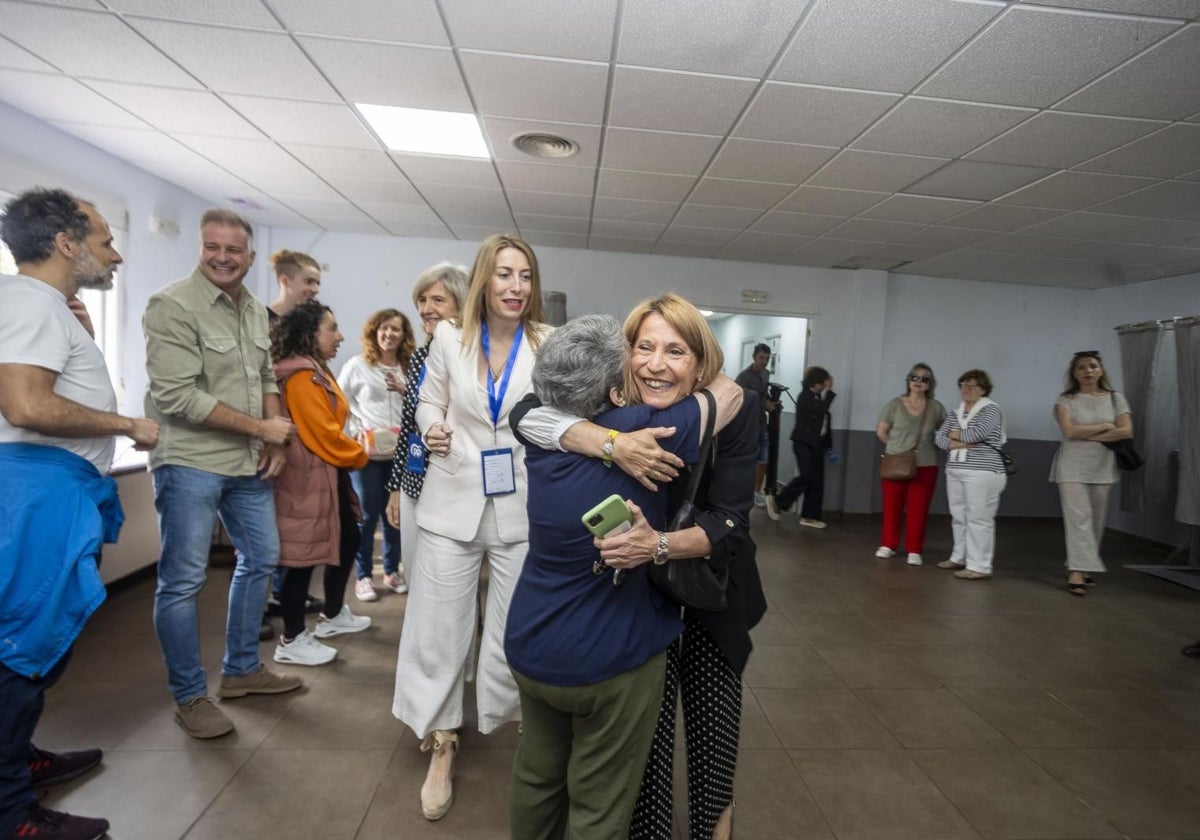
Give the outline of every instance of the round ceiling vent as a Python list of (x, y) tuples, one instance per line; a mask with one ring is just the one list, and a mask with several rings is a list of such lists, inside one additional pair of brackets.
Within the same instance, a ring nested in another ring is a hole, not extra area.
[(512, 146), (518, 150), (531, 156), (542, 158), (565, 158), (576, 154), (579, 150), (578, 144), (566, 138), (556, 135), (538, 132), (528, 132), (514, 137), (511, 142)]

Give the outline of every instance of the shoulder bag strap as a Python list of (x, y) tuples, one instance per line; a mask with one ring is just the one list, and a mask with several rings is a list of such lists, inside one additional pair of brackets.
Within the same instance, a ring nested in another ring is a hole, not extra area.
[(691, 473), (687, 487), (684, 501), (690, 503), (694, 499), (707, 462), (714, 432), (716, 407), (715, 400), (711, 393), (705, 388), (702, 393), (708, 403), (708, 414), (705, 431), (701, 443), (698, 462), (695, 468)]

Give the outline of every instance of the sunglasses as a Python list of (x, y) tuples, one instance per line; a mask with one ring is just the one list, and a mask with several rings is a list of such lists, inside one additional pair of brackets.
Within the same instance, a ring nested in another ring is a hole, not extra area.
[(907, 377), (910, 382), (919, 382), (923, 383), (928, 384), (932, 381), (931, 377), (926, 375), (911, 374)]

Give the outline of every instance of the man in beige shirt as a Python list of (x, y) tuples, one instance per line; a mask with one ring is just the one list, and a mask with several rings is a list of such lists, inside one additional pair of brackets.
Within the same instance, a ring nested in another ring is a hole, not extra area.
[(206, 210), (201, 220), (201, 255), (196, 271), (152, 296), (143, 317), (149, 385), (145, 403), (147, 416), (161, 424), (159, 446), (150, 457), (162, 546), (153, 618), (168, 670), (169, 685), (177, 704), (176, 721), (193, 738), (213, 738), (232, 732), (233, 724), (207, 695), (205, 672), (201, 664), (197, 610), (198, 595), (204, 584), (212, 534), (218, 515), (239, 552), (229, 592), (225, 650), (218, 696), (227, 699), (253, 694), (275, 694), (299, 688), (299, 678), (272, 673), (259, 661), (258, 634), (270, 576), (278, 561), (279, 545), (271, 480), (284, 467), (284, 445), (295, 429), (281, 414), (280, 399), (269, 357), (267, 309), (242, 285), (254, 259), (252, 226), (231, 210)]

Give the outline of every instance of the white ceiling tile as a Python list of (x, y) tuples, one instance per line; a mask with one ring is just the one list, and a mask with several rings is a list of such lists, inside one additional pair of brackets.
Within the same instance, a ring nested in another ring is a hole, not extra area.
[(193, 91), (114, 82), (90, 81), (88, 86), (162, 131), (202, 134), (253, 139), (265, 139), (263, 134), (215, 95), (206, 91)]
[(702, 178), (691, 196), (689, 200), (702, 204), (752, 208), (763, 210), (774, 205), (793, 191), (793, 185), (717, 178)]
[(1184, 118), (1200, 109), (1200, 87), (1194, 82), (1199, 71), (1196, 58), (1200, 51), (1200, 27), (1193, 25), (1173, 34), (1133, 61), (1102, 78), (1062, 102), (1059, 107), (1069, 110), (1175, 120)]
[(831, 268), (839, 263), (839, 259), (833, 255), (806, 252), (802, 248), (787, 254), (776, 261), (779, 265), (791, 265), (822, 268)]
[(617, 0), (591, 0), (585, 3), (564, 3), (560, 0), (490, 0), (486, 4), (473, 0), (442, 0), (440, 4), (455, 43), (461, 48), (496, 49), (501, 45), (520, 45), (515, 51), (535, 55), (607, 61), (611, 56)]
[(627, 64), (759, 78), (776, 56), (803, 9), (803, 5), (790, 0), (742, 0), (736, 3), (675, 3), (658, 0), (625, 0), (617, 61)]
[(95, 10), (104, 8), (98, 0), (40, 0), (43, 4)]
[(1011, 206), (988, 203), (975, 208), (948, 220), (949, 226), (998, 231), (1007, 231), (1020, 229), (1061, 215), (1061, 211), (1050, 209)]
[(718, 229), (742, 230), (746, 228), (761, 215), (761, 211), (754, 209), (718, 206), (688, 203), (682, 206), (675, 218), (673, 225)]
[(450, 49), (370, 43), (301, 36), (297, 38), (302, 47), (347, 102), (462, 112), (473, 111), (456, 62)]
[(721, 141), (720, 137), (701, 135), (610, 128), (605, 135), (603, 157), (606, 168), (698, 176), (703, 172)]
[(655, 240), (666, 230), (666, 222), (653, 223), (630, 221), (621, 221), (594, 218), (591, 227), (591, 237), (615, 237), (632, 239)]
[(831, 239), (845, 239), (880, 242), (898, 242), (926, 226), (922, 224), (856, 218), (848, 220), (835, 227), (826, 233), (825, 237)]
[(853, 216), (887, 198), (889, 193), (806, 186), (801, 186), (776, 209), (781, 210), (848, 217)]
[[(580, 167), (593, 168), (597, 166), (599, 153), (601, 129), (598, 125), (571, 124), (543, 121), (509, 119), (485, 116), (482, 120), (485, 134), (490, 142), (493, 157), (498, 161), (512, 161), (526, 164), (535, 163), (540, 166), (561, 167)], [(549, 133), (565, 137), (578, 145), (579, 151), (570, 157), (560, 158), (535, 158), (514, 148), (511, 144), (513, 137), (530, 132)], [(570, 190), (545, 190), (548, 191), (567, 192)]]
[(364, 126), (355, 111), (343, 104), (306, 102), (233, 95), (225, 95), (225, 101), (268, 136), (281, 143), (296, 143), (360, 149), (379, 149), (380, 145)]
[(500, 188), (492, 161), (430, 155), (389, 153), (392, 158), (412, 181), (426, 183), (442, 183), (496, 189)]
[(118, 12), (183, 21), (211, 23), (234, 27), (243, 27), (278, 30), (282, 28), (266, 6), (258, 0), (207, 0), (203, 3), (198, 3), (193, 0), (107, 0), (107, 5)]
[(598, 125), (603, 119), (607, 88), (608, 64), (462, 51), (459, 55), (478, 113), (482, 115)]
[(942, 221), (976, 206), (976, 202), (953, 199), (896, 194), (862, 213), (861, 218), (930, 224)]
[(660, 240), (654, 247), (653, 254), (658, 255), (703, 258), (712, 258), (720, 249), (721, 245), (709, 242), (688, 243), (675, 240)]
[(1133, 265), (1150, 265), (1156, 262), (1153, 246), (1101, 241), (1080, 241), (1058, 250), (1054, 256), (1070, 259), (1111, 260)]
[(1144, 223), (1144, 218), (1083, 212), (1074, 212), (1025, 228), (1022, 232), (1032, 234), (1086, 239), (1096, 237), (1103, 237), (1125, 241), (1118, 232)]
[(424, 200), (419, 192), (412, 184), (395, 173), (391, 178), (367, 179), (348, 176), (324, 174), (325, 179), (339, 192), (355, 202), (371, 202), (424, 204)]
[[(1137, 225), (1127, 227), (1106, 237), (1110, 240), (1115, 241), (1154, 245), (1166, 245), (1191, 248), (1200, 248), (1200, 222), (1190, 221), (1172, 221), (1160, 220), (1147, 224), (1144, 218), (1137, 218)], [(1123, 218), (1106, 216), (1103, 218)]]
[(882, 243), (873, 241), (858, 241), (846, 239), (837, 239), (819, 238), (810, 241), (797, 249), (793, 254), (818, 254), (831, 259), (835, 263), (853, 259), (861, 255), (878, 250)]
[(889, 108), (899, 97), (889, 94), (843, 90), (770, 82), (763, 86), (734, 131), (735, 136), (756, 139), (829, 146), (845, 145)]
[(1150, 185), (1154, 182), (1150, 179), (1095, 174), (1072, 171), (1063, 171), (1003, 197), (999, 201), (1006, 204), (1074, 210), (1084, 208)]
[(561, 231), (547, 231), (521, 226), (522, 233), (529, 243), (535, 246), (555, 247), (585, 249), (588, 243), (588, 236), (584, 233)]
[(49, 75), (12, 70), (0, 70), (0, 100), (47, 122), (60, 121), (131, 128), (147, 128), (146, 123), (67, 76)]
[(1002, 253), (1011, 253), (1035, 255), (1054, 253), (1079, 241), (1065, 238), (1033, 235), (1022, 232), (996, 237), (975, 245), (967, 246), (967, 250), (977, 250)]
[[(512, 209), (520, 223), (522, 214), (544, 215), (548, 216), (559, 215), (569, 217), (590, 217), (592, 198), (586, 195), (561, 194), (515, 190), (506, 191)], [(554, 228), (534, 225), (535, 229), (550, 230)]]
[(674, 131), (702, 134), (725, 134), (755, 88), (755, 82), (749, 80), (618, 66), (615, 73), (610, 111), (610, 124), (614, 126)]
[(1163, 126), (1158, 122), (1046, 111), (966, 156), (970, 160), (1044, 166), (1054, 168), (1067, 168), (1129, 142)]
[(167, 135), (150, 128), (123, 128), (91, 125), (67, 122), (53, 122), (56, 126), (118, 156), (140, 165), (155, 163), (182, 168), (212, 166), (204, 158)]
[(594, 191), (596, 175), (594, 168), (519, 162), (497, 159), (496, 165), (505, 188), (533, 191), (565, 193), (584, 195), (591, 195)]
[(729, 138), (708, 171), (710, 176), (796, 184), (802, 183), (837, 152), (836, 148), (734, 138)]
[(56, 68), (37, 57), (32, 53), (0, 36), (0, 68), (44, 72), (56, 72)]
[(944, 226), (932, 226), (916, 232), (902, 240), (903, 244), (918, 247), (925, 247), (938, 251), (952, 250), (959, 248), (994, 237), (996, 232)]
[(368, 150), (348, 149), (288, 143), (283, 146), (293, 155), (313, 170), (328, 176), (386, 180), (398, 178), (400, 174), (395, 164), (389, 157), (387, 153), (380, 150)]
[(3, 35), (66, 73), (76, 76), (123, 81), (143, 81), (151, 78), (157, 84), (193, 88), (198, 87), (195, 80), (141, 37), (116, 15), (63, 8), (9, 2), (4, 5)]
[(1049, 174), (1052, 170), (1045, 168), (965, 161), (960, 160), (951, 162), (941, 169), (907, 188), (907, 192), (919, 194), (970, 199), (988, 200), (1015, 190)]
[(600, 169), (596, 195), (617, 198), (630, 198), (652, 201), (681, 202), (691, 189), (696, 179), (686, 176), (622, 171), (618, 170)]
[(592, 249), (633, 253), (650, 253), (654, 250), (655, 240), (605, 236), (593, 233), (588, 240), (588, 247)]
[[(131, 23), (151, 41), (215, 92), (285, 97), (335, 102), (338, 97), (287, 34), (232, 29), (148, 19), (131, 19)], [(174, 83), (143, 71), (136, 80), (153, 79), (159, 84)]]
[(517, 226), (513, 220), (511, 214), (506, 212), (492, 211), (478, 207), (460, 207), (453, 209), (447, 209), (443, 206), (434, 205), (434, 208), (450, 227), (457, 232), (459, 226), (466, 225), (479, 228), (490, 228), (492, 233), (515, 230)]
[(403, 2), (381, 3), (376, 0), (337, 0), (336, 10), (323, 0), (270, 0), (271, 6), (290, 31), (299, 33), (372, 40), (447, 46), (449, 41), (442, 23), (435, 0), (407, 0)]
[(464, 222), (462, 223), (455, 223), (450, 226), (454, 235), (461, 240), (476, 243), (497, 232), (515, 232), (515, 225), (497, 227), (492, 225), (485, 225), (477, 226)]
[(1200, 212), (1200, 182), (1165, 181), (1140, 191), (1114, 199), (1090, 209), (1096, 212), (1189, 220), (1188, 215)]
[(267, 177), (258, 172), (249, 173), (242, 170), (241, 177), (267, 194), (285, 203), (290, 203), (294, 200), (317, 201), (327, 202), (331, 206), (348, 205), (348, 200), (334, 189), (316, 176), (311, 174), (288, 177), (277, 176)]
[(936, 249), (897, 243), (888, 243), (875, 250), (865, 253), (864, 257), (892, 262), (897, 264), (912, 262), (929, 258), (940, 252)]
[(718, 258), (751, 261), (773, 261), (808, 241), (810, 237), (790, 236), (751, 232), (747, 232), (740, 235), (725, 246), (718, 254)]
[(514, 217), (520, 229), (524, 230), (547, 231), (576, 234), (586, 236), (589, 226), (589, 219), (574, 217), (515, 213)]
[(873, 0), (842, 0), (817, 4), (773, 73), (775, 79), (841, 87), (907, 92), (1003, 9), (1003, 4), (946, 0), (906, 0), (902, 3)]
[(466, 211), (478, 210), (486, 214), (499, 215), (503, 216), (509, 214), (509, 206), (502, 191), (450, 185), (430, 184), (420, 186), (420, 191), (433, 207), (447, 218), (453, 217), (462, 221)]
[(766, 214), (753, 224), (751, 230), (767, 233), (812, 236), (819, 236), (844, 221), (844, 217), (803, 213), (782, 212), (775, 211)]
[(960, 156), (1036, 113), (1032, 110), (910, 97), (901, 103), (853, 142), (853, 148), (877, 151), (951, 158)]
[[(1200, 125), (1184, 124), (1180, 123), (1168, 127), (1154, 134), (1142, 138), (1079, 166), (1080, 170), (1098, 172), (1166, 178), (1170, 178), (1188, 173), (1200, 167)], [(1197, 52), (1197, 70), (1200, 71), (1200, 52)]]
[(738, 230), (700, 227), (677, 224), (673, 224), (663, 234), (661, 242), (666, 242), (682, 244), (709, 245), (722, 246), (738, 235)]
[(448, 235), (437, 215), (425, 204), (415, 204), (404, 202), (380, 201), (355, 201), (361, 209), (386, 227), (409, 225), (443, 226), (442, 235)]
[(205, 136), (177, 133), (175, 137), (193, 150), (232, 172), (265, 192), (270, 192), (261, 185), (279, 179), (292, 179), (303, 180), (315, 177), (309, 169), (287, 152), (270, 141)]
[(1200, 16), (1200, 0), (1021, 0), (1019, 1), (1038, 5), (1091, 10), (1095, 11), (1189, 19)]
[(290, 198), (284, 202), (297, 212), (311, 218), (315, 221), (319, 218), (324, 220), (369, 221), (369, 217), (356, 207), (345, 200), (329, 199)]
[(1173, 31), (1179, 24), (1129, 18), (1079, 14), (1032, 7), (1013, 7), (918, 89), (920, 95), (1045, 108)]
[(808, 180), (809, 185), (874, 191), (895, 192), (905, 188), (946, 164), (946, 160), (942, 159), (853, 150), (844, 150)]
[(674, 216), (680, 202), (670, 202), (652, 201), (596, 196), (593, 208), (593, 218), (597, 220), (605, 220), (624, 221), (634, 223), (668, 223)]
[(387, 231), (395, 236), (446, 239), (454, 239), (454, 234), (440, 221), (435, 224), (404, 223), (398, 222), (381, 222)]

